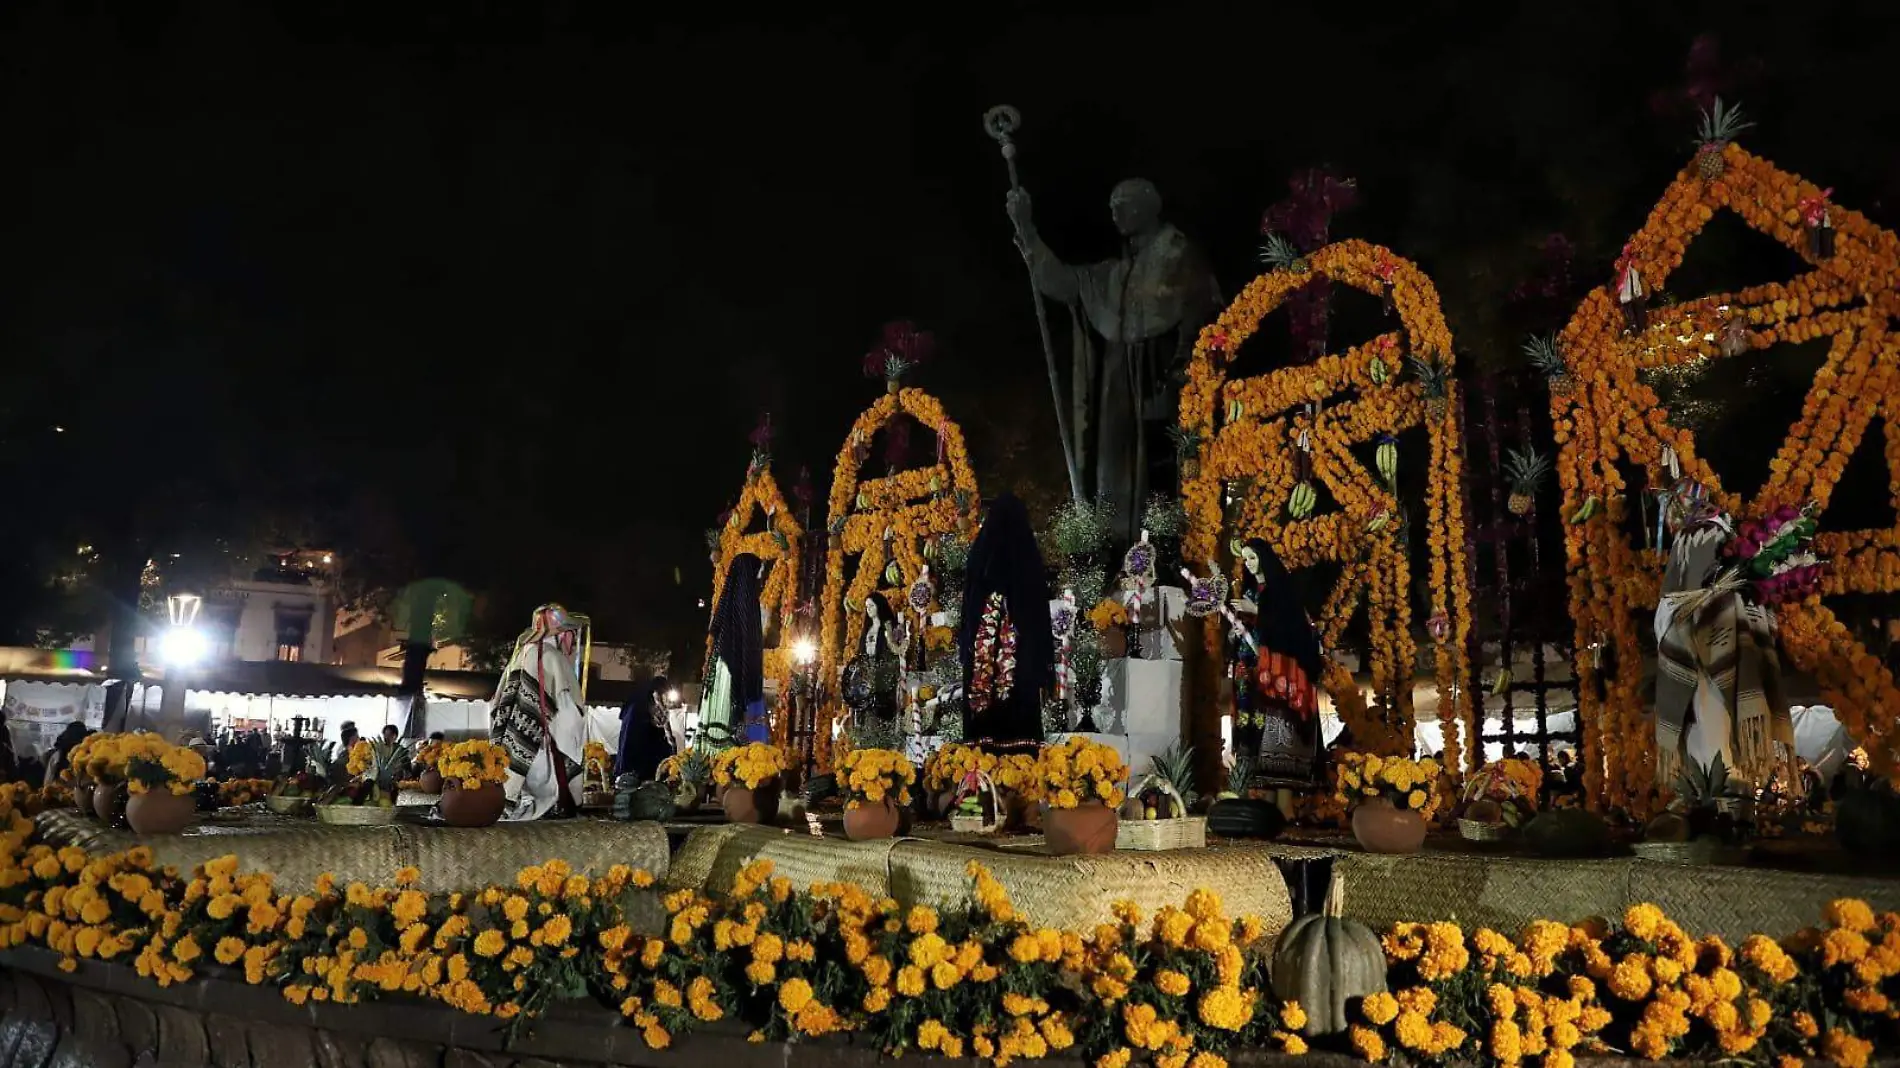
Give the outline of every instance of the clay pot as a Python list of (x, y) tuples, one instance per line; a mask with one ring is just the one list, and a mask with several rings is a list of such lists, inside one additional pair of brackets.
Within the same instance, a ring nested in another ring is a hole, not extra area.
[(774, 823), (778, 811), (780, 792), (780, 785), (777, 779), (770, 779), (754, 790), (736, 783), (725, 788), (720, 795), (720, 802), (729, 822), (770, 825)]
[(419, 788), (422, 793), (431, 794), (442, 794), (444, 789), (444, 781), (439, 771), (434, 768), (428, 768), (419, 777)]
[(1049, 808), (1043, 815), (1046, 850), (1052, 855), (1097, 854), (1112, 852), (1115, 848), (1119, 819), (1117, 812), (1098, 801), (1090, 801), (1070, 809)]
[(118, 825), (123, 818), (126, 790), (122, 784), (98, 784), (93, 791), (93, 799), (95, 814), (101, 821), (109, 825)]
[(676, 815), (690, 815), (697, 812), (703, 802), (703, 792), (700, 788), (681, 786), (675, 794)]
[(850, 840), (859, 841), (890, 838), (900, 831), (901, 815), (899, 809), (888, 800), (875, 804), (862, 803), (846, 809), (843, 818), (845, 834)]
[(1004, 814), (1004, 829), (1010, 831), (1040, 831), (1043, 823), (1043, 807), (1014, 789), (1000, 789), (999, 793), (1003, 804)]
[(443, 822), (456, 827), (490, 827), (498, 821), (506, 805), (506, 795), (503, 786), (497, 783), (487, 783), (471, 791), (460, 786), (451, 786), (444, 790), (438, 806)]
[(1415, 854), (1422, 846), (1428, 829), (1425, 819), (1415, 810), (1395, 808), (1388, 799), (1379, 798), (1359, 804), (1354, 808), (1351, 820), (1355, 838), (1367, 852), (1389, 854)]
[(175, 834), (192, 824), (197, 813), (196, 798), (192, 795), (175, 795), (168, 789), (158, 789), (131, 796), (126, 803), (124, 813), (126, 821), (134, 832), (143, 835)]
[(951, 789), (928, 795), (928, 801), (931, 817), (939, 819), (946, 819), (952, 814), (956, 798), (955, 790)]
[(94, 786), (91, 782), (75, 783), (73, 790), (74, 806), (81, 816), (89, 819), (96, 818), (96, 812), (94, 808)]

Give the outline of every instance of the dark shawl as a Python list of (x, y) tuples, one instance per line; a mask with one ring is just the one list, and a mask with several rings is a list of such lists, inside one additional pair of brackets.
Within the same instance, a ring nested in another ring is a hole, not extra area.
[(1001, 593), (1017, 633), (1014, 683), (1010, 697), (975, 716), (975, 722), (966, 725), (966, 734), (973, 738), (1000, 742), (1041, 740), (1042, 734), (1041, 695), (1054, 676), (1054, 647), (1045, 570), (1025, 506), (1017, 497), (1007, 492), (995, 499), (969, 553), (959, 635), (960, 656), (965, 692), (969, 691), (973, 674), (975, 641), (986, 603), (992, 593)]
[(1323, 678), (1323, 660), (1318, 636), (1306, 615), (1290, 573), (1265, 540), (1254, 538), (1246, 543), (1259, 557), (1262, 582), (1256, 582), (1250, 572), (1243, 572), (1242, 593), (1254, 600), (1258, 614), (1253, 632), (1262, 652), (1272, 651), (1297, 661), (1313, 687), (1321, 686)]
[(654, 704), (667, 692), (668, 680), (663, 676), (657, 676), (638, 685), (621, 711), (622, 728), (614, 768), (615, 777), (633, 772), (643, 782), (653, 779), (660, 763), (674, 754), (673, 742), (667, 731), (655, 721)]
[(760, 559), (752, 553), (741, 553), (734, 557), (728, 567), (723, 588), (714, 612), (711, 628), (712, 654), (725, 663), (732, 680), (736, 716), (734, 722), (743, 724), (747, 707), (763, 700), (763, 643), (759, 584)]

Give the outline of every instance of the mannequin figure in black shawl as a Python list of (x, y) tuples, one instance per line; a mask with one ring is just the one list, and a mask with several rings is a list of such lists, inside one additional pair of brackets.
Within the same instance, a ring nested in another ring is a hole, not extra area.
[(711, 625), (711, 655), (706, 676), (710, 683), (701, 707), (701, 722), (722, 725), (730, 729), (734, 738), (746, 741), (769, 741), (770, 729), (764, 709), (762, 620), (760, 602), (760, 559), (752, 553), (740, 553), (731, 560)]
[(1311, 787), (1321, 751), (1318, 694), (1324, 663), (1318, 636), (1303, 608), (1290, 573), (1264, 539), (1249, 539), (1240, 553), (1245, 570), (1233, 608), (1247, 624), (1254, 646), (1237, 639), (1234, 670), (1236, 706), (1234, 751), (1256, 753), (1255, 776), (1266, 784), (1281, 787)]
[(847, 661), (842, 680), (843, 699), (852, 714), (851, 727), (866, 739), (872, 737), (866, 731), (876, 735), (875, 741), (894, 743), (896, 739), (883, 736), (896, 728), (897, 702), (901, 671), (898, 654), (893, 643), (894, 629), (898, 624), (897, 615), (883, 594), (872, 592), (866, 599), (864, 608), (867, 618), (861, 648)]
[(999, 749), (1042, 740), (1042, 696), (1053, 677), (1054, 648), (1045, 571), (1025, 506), (1014, 494), (1004, 493), (993, 502), (968, 557), (959, 639), (967, 711), (966, 736)]
[(642, 783), (653, 779), (660, 763), (676, 752), (666, 721), (667, 711), (665, 699), (669, 684), (665, 676), (656, 676), (638, 685), (621, 711), (622, 728), (615, 764), (615, 776), (634, 773)]

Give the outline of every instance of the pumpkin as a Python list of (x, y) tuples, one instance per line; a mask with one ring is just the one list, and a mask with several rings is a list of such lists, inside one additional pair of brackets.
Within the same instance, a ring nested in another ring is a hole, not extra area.
[(1348, 1027), (1347, 1002), (1387, 991), (1386, 960), (1379, 937), (1363, 924), (1342, 917), (1343, 881), (1336, 873), (1331, 880), (1323, 913), (1299, 918), (1283, 931), (1275, 947), (1272, 968), (1272, 985), (1276, 999), (1298, 1002), (1308, 1015), (1304, 1035), (1315, 1038), (1344, 1032)]
[(621, 791), (615, 797), (615, 816), (621, 820), (644, 821), (664, 821), (673, 818), (677, 811), (677, 803), (671, 786), (662, 782), (647, 782), (630, 791)]

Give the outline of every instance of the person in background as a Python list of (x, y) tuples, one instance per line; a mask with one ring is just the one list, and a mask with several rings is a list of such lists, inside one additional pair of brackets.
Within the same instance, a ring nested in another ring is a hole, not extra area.
[(394, 745), (399, 741), (400, 733), (399, 728), (393, 724), (386, 724), (382, 731), (382, 741), (388, 745)]
[(331, 783), (342, 783), (348, 779), (347, 762), (349, 752), (359, 738), (359, 733), (353, 721), (345, 721), (340, 727), (340, 743), (331, 763), (330, 772)]
[(47, 761), (42, 786), (48, 787), (58, 784), (61, 771), (70, 766), (70, 754), (84, 739), (92, 733), (83, 723), (75, 722), (67, 725), (58, 737)]

